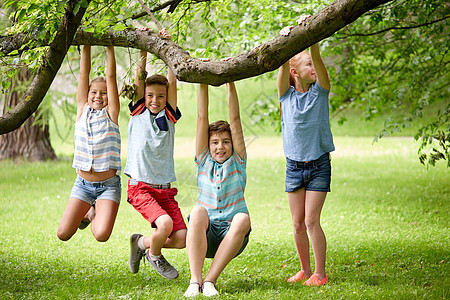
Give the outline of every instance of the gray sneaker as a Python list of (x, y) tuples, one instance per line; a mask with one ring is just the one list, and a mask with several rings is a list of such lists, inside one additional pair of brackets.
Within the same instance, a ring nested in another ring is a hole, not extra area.
[(154, 261), (149, 257), (148, 253), (145, 253), (145, 257), (147, 260), (156, 270), (162, 277), (169, 279), (174, 279), (178, 277), (178, 271), (165, 259), (163, 255), (162, 255), (157, 259), (159, 260)]
[(130, 254), (129, 263), (130, 271), (133, 273), (137, 273), (139, 270), (139, 268), (141, 260), (145, 254), (145, 251), (140, 249), (138, 245), (138, 242), (139, 238), (143, 235), (139, 234), (133, 234), (130, 238)]

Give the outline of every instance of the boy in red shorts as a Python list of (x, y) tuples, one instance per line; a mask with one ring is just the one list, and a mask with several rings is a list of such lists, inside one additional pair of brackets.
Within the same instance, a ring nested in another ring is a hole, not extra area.
[[(171, 182), (176, 181), (173, 156), (174, 148), (174, 125), (181, 116), (180, 112), (177, 107), (177, 90), (176, 77), (168, 67), (168, 77), (156, 74), (145, 79), (146, 52), (141, 50), (136, 72), (135, 83), (138, 102), (130, 102), (131, 119), (129, 123), (128, 150), (127, 164), (124, 173), (129, 177), (127, 201), (148, 221), (155, 230), (150, 236), (144, 236), (140, 234), (133, 234), (130, 239), (131, 247), (129, 262), (129, 266), (132, 273), (138, 273), (141, 259), (145, 257), (161, 276), (171, 279), (178, 277), (178, 272), (164, 257), (161, 252), (161, 248), (185, 248), (186, 238), (186, 226), (177, 202), (174, 198), (177, 193), (177, 189), (170, 186)], [(170, 34), (164, 28), (159, 34), (170, 39)]]

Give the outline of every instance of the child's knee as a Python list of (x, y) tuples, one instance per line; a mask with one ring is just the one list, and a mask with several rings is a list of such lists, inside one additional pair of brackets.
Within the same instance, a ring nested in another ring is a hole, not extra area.
[(293, 224), (294, 234), (297, 233), (306, 232), (306, 228), (307, 228), (304, 221), (302, 222), (294, 222)]
[(201, 218), (208, 217), (208, 213), (206, 209), (204, 207), (196, 205), (192, 210), (190, 216), (190, 221), (193, 218)]
[(320, 226), (320, 219), (312, 217), (313, 218), (305, 218), (305, 224), (307, 229), (309, 230), (313, 229), (318, 226)]
[(57, 231), (57, 237), (62, 241), (66, 241), (68, 240), (75, 234), (76, 230), (77, 229), (72, 230), (71, 228), (67, 228), (67, 226), (60, 224)]
[(74, 234), (69, 234), (65, 232), (58, 230), (57, 235), (57, 236), (61, 241), (65, 241), (69, 240), (72, 236)]
[(105, 242), (109, 240), (111, 233), (109, 232), (104, 232), (100, 233), (94, 234), (94, 236), (98, 242)]
[(170, 235), (173, 229), (173, 222), (170, 216), (166, 215), (162, 215), (164, 216), (160, 216), (155, 222), (156, 226), (158, 231), (165, 233), (168, 237)]
[(205, 208), (198, 206), (196, 206), (192, 211), (190, 215), (189, 222), (189, 228), (191, 229), (196, 228), (200, 228), (208, 226), (209, 222), (209, 218), (207, 210)]
[[(242, 233), (247, 234), (248, 230), (250, 230), (250, 228), (251, 224), (249, 215), (244, 213), (237, 213), (233, 218), (232, 223), (233, 229)], [(233, 225), (234, 223), (234, 227)]]

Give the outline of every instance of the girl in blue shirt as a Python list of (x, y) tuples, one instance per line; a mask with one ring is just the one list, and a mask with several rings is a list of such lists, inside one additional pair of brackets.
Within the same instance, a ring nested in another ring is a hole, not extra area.
[[(283, 145), (287, 162), (286, 169), (286, 190), (288, 197), (294, 229), (294, 239), (301, 263), (301, 270), (295, 275), (289, 278), (288, 282), (304, 281), (303, 285), (316, 286), (327, 284), (328, 279), (325, 270), (326, 248), (326, 239), (320, 224), (321, 211), (327, 194), (330, 190), (331, 174), (330, 153), (334, 148), (329, 121), (328, 97), (330, 88), (330, 83), (327, 71), (320, 55), (318, 44), (314, 44), (309, 51), (300, 52), (280, 67), (277, 80), (278, 95), (281, 103), (281, 110)], [(310, 265), (309, 244), (309, 239), (311, 239), (315, 262), (315, 268), (313, 273)], [(283, 29), (279, 34), (287, 36), (292, 26)], [(299, 25), (310, 16), (305, 16), (296, 21)]]

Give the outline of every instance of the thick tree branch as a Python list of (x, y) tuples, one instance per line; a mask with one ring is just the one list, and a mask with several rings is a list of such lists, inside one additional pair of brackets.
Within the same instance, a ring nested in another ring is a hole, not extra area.
[[(48, 53), (45, 56), (42, 65), (39, 69), (30, 86), (27, 90), (19, 103), (12, 110), (0, 117), (0, 135), (14, 130), (21, 126), (37, 109), (42, 101), (58, 71), (67, 52), (72, 42), (73, 38), (85, 12), (86, 8), (81, 7), (78, 11), (77, 15), (73, 15), (73, 9), (77, 1), (73, 0), (68, 2), (67, 8), (57, 31), (55, 39), (50, 45)], [(87, 0), (88, 4), (91, 1)]]
[(203, 83), (216, 86), (229, 82), (260, 75), (267, 72), (275, 70), (291, 57), (297, 53), (318, 42), (330, 36), (340, 29), (356, 20), (364, 13), (382, 4), (389, 2), (391, 0), (337, 0), (316, 15), (308, 19), (309, 23), (305, 26), (295, 26), (288, 37), (278, 36), (268, 42), (263, 44), (248, 52), (237, 56), (228, 61), (203, 62), (190, 56), (186, 51), (172, 41), (161, 38), (158, 34), (133, 30), (127, 30), (104, 35), (100, 38), (95, 38), (93, 34), (79, 31), (74, 40), (74, 44), (88, 43), (92, 45), (111, 45), (137, 48), (152, 53), (164, 61), (174, 72), (179, 80), (195, 83)]
[[(278, 36), (248, 52), (239, 55), (225, 62), (221, 61), (204, 62), (192, 57), (182, 48), (170, 40), (162, 38), (158, 34), (131, 29), (104, 34), (97, 38), (91, 33), (78, 30), (74, 39), (72, 39), (83, 15), (79, 12), (76, 17), (67, 12), (58, 31), (58, 35), (52, 43), (47, 58), (48, 63), (44, 64), (21, 102), (15, 109), (0, 119), (0, 135), (18, 127), (35, 111), (42, 100), (59, 68), (70, 44), (76, 45), (87, 44), (104, 46), (110, 45), (140, 49), (152, 53), (164, 61), (174, 72), (179, 80), (195, 83), (202, 83), (216, 86), (229, 82), (260, 75), (267, 72), (275, 70), (295, 54), (320, 41), (330, 36), (340, 29), (354, 21), (367, 11), (393, 0), (337, 0), (316, 15), (308, 19), (306, 26), (297, 26), (293, 28), (289, 36)], [(19, 49), (24, 40), (13, 39), (14, 47), (6, 47), (0, 36), (0, 50), (4, 55)], [(67, 23), (67, 27), (63, 26)]]

